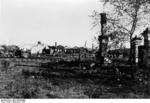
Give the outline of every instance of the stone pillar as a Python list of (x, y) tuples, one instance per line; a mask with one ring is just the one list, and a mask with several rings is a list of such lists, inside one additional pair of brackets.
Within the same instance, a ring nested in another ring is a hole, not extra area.
[(138, 38), (137, 36), (133, 38), (132, 41), (132, 48), (133, 46), (132, 51), (132, 59), (131, 60), (132, 64), (133, 64), (137, 65), (138, 63), (139, 54), (138, 51), (139, 41), (141, 41), (141, 38)]
[(150, 37), (148, 37), (149, 29), (147, 27), (142, 34), (142, 35), (144, 38), (144, 47), (143, 45), (144, 49), (143, 52), (144, 50), (143, 58), (143, 62), (144, 60), (143, 65), (145, 65), (147, 68), (149, 64), (149, 58), (148, 53), (149, 55), (149, 51), (150, 45), (149, 47), (149, 42), (148, 38)]

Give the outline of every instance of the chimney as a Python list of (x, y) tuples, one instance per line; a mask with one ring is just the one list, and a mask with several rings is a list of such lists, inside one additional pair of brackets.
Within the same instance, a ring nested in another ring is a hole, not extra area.
[(57, 42), (55, 42), (55, 47), (57, 47)]
[(40, 43), (42, 42), (38, 41), (38, 45), (42, 44)]

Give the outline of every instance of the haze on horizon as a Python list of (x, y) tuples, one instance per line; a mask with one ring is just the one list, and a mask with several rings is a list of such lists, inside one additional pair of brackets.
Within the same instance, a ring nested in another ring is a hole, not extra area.
[(54, 45), (55, 42), (58, 42), (58, 44), (70, 46), (84, 46), (86, 40), (88, 45), (86, 46), (91, 47), (92, 43), (96, 43), (93, 40), (94, 36), (96, 35), (94, 30), (91, 30), (91, 18), (88, 16), (93, 13), (91, 12), (94, 10), (102, 11), (102, 4), (98, 1), (100, 0), (1, 0), (1, 8), (0, 13), (1, 11), (0, 20), (0, 45), (3, 44), (9, 44), (21, 45), (28, 44), (34, 44), (38, 42), (36, 41), (40, 41), (43, 43), (51, 45)]

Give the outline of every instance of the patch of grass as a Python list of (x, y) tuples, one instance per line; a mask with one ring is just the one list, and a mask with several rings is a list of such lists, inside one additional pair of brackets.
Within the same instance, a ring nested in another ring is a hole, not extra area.
[(7, 87), (5, 88), (10, 89), (10, 93), (8, 94), (12, 99), (12, 97), (15, 98), (36, 98), (38, 97), (39, 87), (40, 84), (39, 83), (34, 80), (36, 79), (30, 79), (32, 78), (28, 79), (24, 79), (22, 76), (18, 76), (14, 82), (12, 82), (8, 85), (7, 86)]

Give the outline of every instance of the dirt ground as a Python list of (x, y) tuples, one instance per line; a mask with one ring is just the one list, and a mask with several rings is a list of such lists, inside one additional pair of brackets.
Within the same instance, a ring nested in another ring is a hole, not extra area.
[[(50, 68), (33, 67), (27, 66), (16, 66), (11, 63), (12, 64), (7, 67), (5, 67), (1, 65), (0, 70), (0, 98), (149, 98), (150, 92), (149, 80), (143, 79), (143, 75), (141, 78), (136, 78), (136, 80), (141, 80), (138, 82), (136, 81), (134, 84), (132, 80), (130, 81), (119, 80), (110, 78), (101, 78), (97, 76), (88, 76), (84, 74), (77, 75), (75, 72), (68, 71), (68, 67), (66, 70), (62, 70), (57, 68), (59, 70), (57, 70)], [(66, 67), (61, 67), (64, 68)]]

